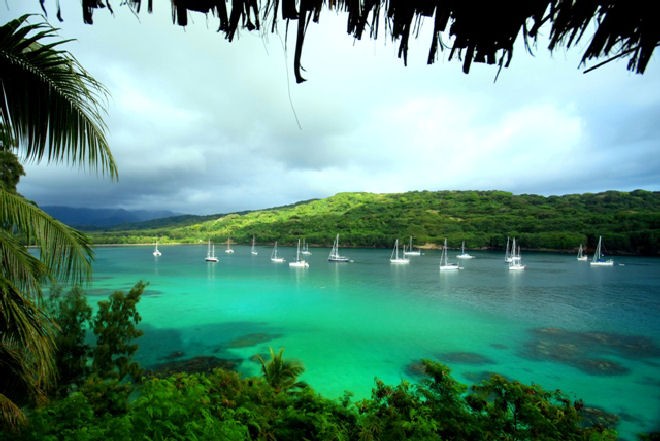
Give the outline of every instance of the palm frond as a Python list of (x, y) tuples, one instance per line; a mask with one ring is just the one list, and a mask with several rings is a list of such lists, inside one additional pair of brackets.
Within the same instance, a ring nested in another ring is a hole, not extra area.
[(304, 371), (304, 366), (297, 360), (284, 360), (283, 356), (284, 348), (281, 347), (277, 355), (271, 346), (270, 351), (270, 359), (267, 363), (260, 355), (257, 358), (261, 365), (263, 375), (267, 383), (277, 392), (284, 391), (294, 388), (303, 388), (307, 386), (306, 383), (297, 381), (297, 379)]
[(22, 344), (17, 343), (14, 339), (4, 335), (0, 340), (0, 393), (1, 393), (19, 403), (29, 396), (35, 385), (35, 378), (31, 371), (31, 364), (26, 356), (26, 352)]
[(23, 292), (33, 297), (37, 296), (41, 291), (41, 283), (48, 280), (48, 268), (40, 260), (30, 253), (24, 244), (20, 243), (17, 236), (10, 233), (4, 229), (0, 229), (0, 259), (4, 263), (0, 268), (0, 277), (10, 280)]
[(113, 178), (117, 179), (117, 169), (105, 135), (107, 128), (103, 118), (105, 111), (103, 106), (108, 94), (104, 86), (92, 77), (69, 52), (57, 48), (70, 40), (60, 40), (44, 45), (43, 40), (55, 37), (57, 29), (46, 23), (28, 24), (29, 15), (24, 15), (0, 27), (0, 117), (17, 142), (26, 160), (70, 163), (107, 173)]
[(0, 394), (0, 429), (7, 425), (7, 429), (14, 430), (18, 429), (18, 427), (26, 424), (26, 417), (19, 407), (10, 399), (1, 393)]
[[(6, 264), (2, 266), (2, 272), (7, 271), (7, 277), (19, 286), (33, 288), (35, 282), (43, 281), (44, 269), (49, 277), (59, 281), (77, 284), (87, 282), (91, 276), (93, 253), (89, 239), (86, 235), (56, 220), (21, 196), (0, 188), (0, 224), (8, 231), (17, 231), (24, 235), (28, 244), (36, 244), (39, 250), (42, 267), (28, 257), (26, 251), (19, 251), (14, 243), (9, 239), (11, 235), (5, 231), (0, 236), (0, 255), (7, 256)], [(19, 276), (28, 271), (33, 271), (33, 278), (8, 277), (12, 274)], [(28, 264), (26, 268), (18, 268), (22, 264)]]
[[(35, 390), (38, 392), (40, 386), (45, 385), (53, 380), (55, 373), (54, 350), (55, 352), (54, 325), (41, 309), (34, 303), (20, 293), (12, 283), (4, 278), (0, 278), (0, 332), (3, 346), (9, 347), (11, 342), (27, 355), (26, 363), (33, 368)], [(3, 389), (0, 393), (7, 393)]]

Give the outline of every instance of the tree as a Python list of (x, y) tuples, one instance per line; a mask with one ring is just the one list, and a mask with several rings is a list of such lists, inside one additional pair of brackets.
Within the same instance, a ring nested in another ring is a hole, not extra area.
[(93, 78), (69, 52), (57, 48), (71, 40), (62, 40), (46, 44), (47, 39), (56, 37), (56, 29), (46, 23), (28, 24), (30, 15), (24, 15), (0, 27), (0, 121), (23, 154), (25, 160), (63, 162), (85, 166), (117, 178), (117, 169), (105, 136), (104, 107), (108, 93), (104, 86)]
[(96, 415), (112, 415), (116, 416), (125, 414), (128, 408), (128, 398), (133, 389), (132, 383), (126, 379), (138, 380), (141, 373), (141, 369), (138, 363), (131, 359), (139, 347), (133, 340), (144, 333), (136, 327), (142, 319), (137, 310), (137, 305), (146, 286), (144, 282), (139, 282), (127, 293), (116, 291), (106, 300), (98, 302), (98, 309), (92, 321), (92, 330), (96, 338), (96, 343), (91, 352), (92, 359), (91, 374), (86, 378), (81, 390), (88, 398)]
[[(4, 188), (7, 191), (14, 193), (21, 177), (25, 175), (24, 169), (23, 168), (15, 154), (11, 150), (2, 148), (0, 150), (0, 187)], [(0, 131), (4, 130), (2, 126), (0, 126)]]
[(284, 360), (283, 356), (284, 348), (281, 348), (277, 354), (270, 347), (270, 359), (267, 363), (259, 354), (258, 361), (260, 362), (263, 375), (267, 383), (277, 392), (286, 391), (293, 388), (303, 388), (307, 386), (306, 383), (298, 381), (298, 377), (304, 372), (304, 367), (298, 360)]
[(98, 310), (93, 321), (93, 332), (96, 337), (96, 345), (93, 350), (93, 357), (92, 368), (97, 376), (101, 378), (114, 379), (121, 381), (128, 375), (137, 380), (139, 372), (139, 365), (131, 359), (139, 347), (132, 341), (144, 333), (136, 327), (142, 319), (137, 309), (137, 305), (146, 286), (145, 282), (138, 282), (126, 295), (121, 291), (115, 291), (108, 300), (98, 302)]
[(86, 333), (93, 309), (88, 305), (84, 292), (80, 287), (76, 286), (67, 293), (63, 293), (61, 288), (52, 289), (46, 304), (49, 314), (58, 326), (55, 342), (57, 347), (55, 359), (58, 374), (57, 383), (57, 389), (60, 395), (65, 396), (73, 386), (80, 387), (89, 371), (87, 364), (90, 348), (85, 342)]
[[(55, 281), (81, 283), (90, 278), (93, 253), (87, 236), (55, 220), (15, 191), (20, 173), (11, 156), (3, 155), (2, 170), (14, 170), (15, 174), (3, 174), (0, 190), (0, 356), (0, 425), (15, 428), (25, 419), (19, 407), (22, 402), (39, 397), (54, 380), (54, 340), (53, 325), (43, 312), (41, 306), (42, 284)], [(48, 42), (57, 31), (46, 23), (29, 24), (27, 14), (0, 26), (0, 131), (3, 151), (13, 150), (24, 160), (71, 163), (85, 166), (116, 179), (117, 170), (105, 137), (106, 128), (102, 120), (103, 99), (108, 92), (85, 71), (70, 53), (57, 48), (66, 41)], [(38, 256), (26, 249), (26, 245), (35, 245)]]

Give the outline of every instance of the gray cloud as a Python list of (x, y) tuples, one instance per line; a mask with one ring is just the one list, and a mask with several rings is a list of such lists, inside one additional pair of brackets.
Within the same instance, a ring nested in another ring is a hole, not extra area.
[[(296, 86), (291, 70), (293, 38), (285, 54), (281, 35), (241, 32), (237, 41), (229, 45), (215, 29), (215, 20), (197, 14), (185, 30), (171, 24), (169, 5), (157, 5), (155, 15), (142, 14), (139, 20), (123, 7), (116, 8), (116, 16), (97, 12), (93, 27), (80, 24), (79, 5), (65, 5), (61, 36), (79, 39), (66, 47), (111, 91), (108, 116), (109, 138), (120, 172), (119, 184), (58, 165), (30, 165), (18, 190), (43, 205), (161, 209), (203, 214), (265, 208), (346, 191), (382, 192), (451, 189), (499, 189), (522, 193), (558, 194), (609, 190), (660, 189), (658, 150), (660, 135), (656, 117), (660, 108), (660, 75), (657, 62), (652, 60), (644, 77), (628, 73), (623, 63), (613, 63), (584, 76), (578, 68), (580, 54), (576, 51), (547, 53), (541, 42), (534, 58), (518, 47), (511, 66), (493, 83), (497, 67), (475, 64), (470, 75), (462, 75), (460, 62), (441, 60), (430, 66), (425, 64), (428, 38), (412, 42), (407, 67), (396, 57), (397, 45), (384, 39), (356, 41), (345, 35), (345, 17), (324, 12), (319, 25), (311, 24), (302, 55), (308, 81)], [(37, 10), (38, 3), (10, 1), (6, 16), (13, 17), (28, 9)]]

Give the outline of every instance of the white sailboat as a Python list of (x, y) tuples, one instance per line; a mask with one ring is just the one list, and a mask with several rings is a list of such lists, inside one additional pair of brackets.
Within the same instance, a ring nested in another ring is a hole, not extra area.
[(234, 250), (231, 248), (230, 243), (230, 239), (228, 236), (227, 242), (227, 246), (225, 250), (225, 253), (228, 254), (234, 254)]
[(207, 255), (205, 259), (205, 261), (210, 262), (218, 262), (219, 260), (215, 255), (215, 250), (214, 245), (212, 245), (210, 241), (209, 239), (208, 244)]
[(274, 247), (271, 254), (271, 262), (277, 263), (281, 263), (285, 262), (285, 259), (281, 257), (278, 256), (277, 240), (274, 245)]
[[(508, 235), (507, 237), (507, 241), (505, 255), (505, 259), (504, 259), (506, 263), (511, 263), (512, 261), (510, 246), (510, 239)], [(514, 239), (514, 244), (515, 242), (515, 237)]]
[(258, 252), (256, 251), (255, 244), (255, 237), (253, 234), (252, 240), (251, 251), (251, 255), (258, 255)]
[(520, 270), (524, 270), (525, 266), (522, 262), (520, 252), (520, 247), (516, 247), (516, 241), (514, 236), (512, 243), (510, 258), (509, 266), (509, 270), (513, 270), (515, 271)]
[(602, 253), (602, 236), (599, 236), (599, 239), (596, 251), (595, 252), (589, 265), (596, 266), (613, 266), (614, 263), (612, 259), (606, 259)]
[(309, 267), (309, 266), (308, 262), (301, 258), (301, 243), (300, 238), (297, 245), (296, 257), (295, 261), (291, 262), (289, 262), (289, 267), (305, 268)]
[(447, 241), (446, 237), (444, 243), (439, 267), (440, 271), (451, 271), (455, 270), (462, 269), (457, 263), (448, 263)]
[(399, 253), (399, 241), (397, 238), (390, 258), (390, 263), (395, 264), (408, 264), (410, 260), (403, 255), (400, 258)]
[(333, 247), (328, 257), (328, 261), (333, 262), (350, 262), (349, 258), (345, 256), (341, 256), (339, 253), (339, 247), (338, 243), (339, 239), (339, 234), (337, 234), (334, 242)]
[(465, 252), (465, 241), (462, 241), (461, 252), (462, 253), (456, 256), (459, 259), (472, 259), (475, 257)]
[(421, 255), (421, 251), (419, 249), (417, 250), (413, 250), (412, 242), (413, 236), (410, 236), (409, 242), (409, 246), (407, 250), (404, 250), (404, 256), (419, 256)]
[(157, 257), (162, 255), (158, 248), (158, 241), (156, 241), (154, 250), (152, 254)]
[(588, 257), (584, 252), (582, 244), (580, 244), (579, 247), (577, 256), (577, 260), (580, 261), (587, 261), (588, 259)]
[(309, 247), (303, 238), (303, 243), (301, 251), (302, 256), (303, 255), (309, 255), (313, 254), (309, 251)]

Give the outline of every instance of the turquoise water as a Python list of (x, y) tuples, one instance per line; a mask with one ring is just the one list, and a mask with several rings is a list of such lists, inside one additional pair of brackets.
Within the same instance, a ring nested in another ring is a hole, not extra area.
[[(453, 273), (438, 272), (440, 253), (432, 251), (411, 259), (410, 265), (398, 266), (389, 264), (390, 250), (342, 249), (354, 263), (327, 263), (328, 249), (313, 249), (308, 270), (270, 263), (270, 248), (259, 248), (259, 256), (251, 256), (249, 247), (236, 246), (234, 255), (227, 255), (218, 247), (220, 263), (205, 263), (206, 246), (160, 246), (163, 255), (155, 259), (149, 247), (97, 248), (91, 296), (107, 296), (110, 291), (129, 288), (140, 279), (150, 283), (139, 306), (145, 335), (140, 340), (139, 360), (144, 366), (154, 365), (178, 356), (182, 358), (202, 355), (241, 360), (240, 371), (247, 375), (258, 375), (258, 367), (249, 357), (283, 347), (286, 357), (301, 359), (307, 369), (302, 379), (326, 396), (339, 397), (348, 389), (357, 398), (369, 396), (376, 377), (392, 384), (416, 378), (411, 365), (422, 358), (434, 358), (450, 366), (456, 379), (470, 385), (489, 371), (562, 392), (620, 416), (619, 431), (630, 440), (635, 432), (660, 429), (660, 260), (627, 256), (615, 259), (615, 267), (590, 267), (587, 262), (577, 262), (574, 255), (522, 253), (527, 270), (510, 274), (500, 253), (473, 252), (477, 259), (462, 262), (466, 269)], [(280, 255), (291, 261), (295, 255), (295, 248), (279, 247)]]

